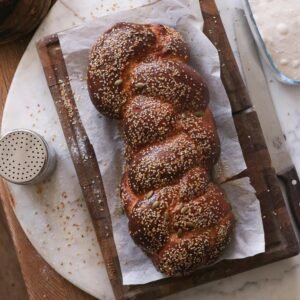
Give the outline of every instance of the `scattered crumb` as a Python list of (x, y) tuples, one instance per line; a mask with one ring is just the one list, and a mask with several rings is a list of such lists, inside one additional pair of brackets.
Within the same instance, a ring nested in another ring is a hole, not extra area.
[(41, 194), (43, 191), (43, 185), (42, 184), (38, 184), (37, 186), (36, 184), (36, 192), (37, 194)]

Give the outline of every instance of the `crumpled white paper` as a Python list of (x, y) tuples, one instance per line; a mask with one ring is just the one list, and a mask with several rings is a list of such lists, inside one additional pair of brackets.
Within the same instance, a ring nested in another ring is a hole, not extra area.
[[(191, 65), (200, 72), (209, 88), (210, 94), (210, 106), (214, 114), (221, 142), (221, 157), (217, 166), (216, 179), (220, 183), (243, 171), (246, 167), (232, 118), (230, 104), (220, 78), (220, 70), (218, 52), (202, 32), (203, 21), (198, 2), (191, 0), (166, 0), (162, 1), (155, 1), (143, 7), (106, 16), (93, 22), (59, 34), (60, 41), (72, 87), (81, 118), (90, 140), (94, 147), (102, 175), (112, 218), (114, 235), (121, 266), (124, 284), (142, 284), (160, 279), (165, 276), (157, 272), (150, 260), (134, 243), (129, 235), (127, 225), (127, 217), (121, 213), (118, 187), (120, 182), (124, 160), (123, 155), (123, 142), (119, 131), (117, 122), (103, 116), (96, 111), (89, 98), (86, 82), (86, 74), (89, 50), (98, 37), (106, 30), (117, 22), (123, 21), (141, 23), (160, 23), (175, 27), (184, 37), (189, 47), (191, 56)], [(264, 234), (259, 201), (256, 198), (254, 188), (250, 185), (248, 177), (222, 184), (233, 209), (237, 222), (232, 242), (221, 259), (234, 259), (247, 257), (263, 252), (265, 248)]]

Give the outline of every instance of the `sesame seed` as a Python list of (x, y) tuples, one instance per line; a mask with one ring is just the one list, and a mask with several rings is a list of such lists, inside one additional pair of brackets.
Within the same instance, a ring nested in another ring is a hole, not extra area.
[(114, 84), (115, 85), (117, 86), (122, 84), (123, 80), (121, 79), (119, 79), (115, 81)]
[(151, 198), (154, 193), (153, 191), (149, 191), (145, 196), (146, 199)]
[(139, 88), (143, 88), (147, 85), (144, 83), (137, 83), (135, 84), (136, 88), (141, 89)]
[(203, 116), (203, 112), (199, 111), (197, 112), (195, 112), (195, 116), (198, 117), (202, 117)]
[(187, 208), (186, 206), (182, 208), (181, 211), (182, 214), (186, 213), (188, 210), (188, 206)]
[(154, 209), (158, 207), (159, 206), (159, 202), (158, 201), (154, 201), (152, 205), (152, 209), (153, 207)]

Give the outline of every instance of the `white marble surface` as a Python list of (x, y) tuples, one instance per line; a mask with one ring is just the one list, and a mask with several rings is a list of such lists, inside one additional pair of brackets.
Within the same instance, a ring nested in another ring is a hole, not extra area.
[[(232, 277), (171, 296), (167, 299), (220, 299), (280, 299), (300, 299), (300, 288), (298, 284), (300, 277), (299, 256), (291, 259), (280, 262)], [(11, 89), (4, 115), (4, 120), (8, 116), (10, 100), (18, 98), (26, 99), (30, 106), (30, 99), (34, 97), (40, 97), (42, 103), (43, 98), (49, 97), (44, 80), (41, 81), (42, 88), (36, 89), (33, 81), (28, 79), (28, 74), (33, 77), (42, 75), (40, 66), (35, 63), (37, 56), (34, 44), (37, 39), (47, 34), (63, 30), (90, 20), (106, 12), (126, 8), (133, 1), (107, 1), (91, 0), (87, 1), (73, 0), (60, 0), (56, 4), (36, 34), (21, 62)], [(293, 158), (298, 170), (300, 170), (300, 110), (297, 104), (300, 93), (300, 88), (285, 87), (270, 78), (274, 102), (285, 133), (286, 133)], [(53, 114), (54, 121), (46, 132), (40, 132), (50, 139), (54, 139), (62, 133), (52, 104), (47, 105), (47, 111), (41, 103), (41, 107), (35, 107), (33, 120), (29, 127), (35, 130), (43, 123), (42, 113)], [(234, 8), (240, 6), (242, 0), (217, 0), (228, 35), (235, 53), (236, 49), (233, 32)], [(54, 200), (55, 204), (64, 203), (70, 210), (76, 206), (76, 202), (68, 203), (63, 193)], [(92, 260), (98, 255), (94, 250), (87, 258), (80, 257), (84, 266), (85, 259)], [(27, 88), (20, 91), (19, 84), (21, 79), (27, 83)], [(46, 256), (51, 245), (47, 245), (42, 249), (37, 249)], [(73, 282), (79, 285), (84, 278), (74, 275)], [(64, 274), (68, 276), (72, 266), (65, 266)], [(74, 170), (70, 167), (68, 176), (74, 176)], [(92, 284), (102, 284), (100, 277)], [(16, 119), (14, 125), (22, 125), (21, 121)], [(59, 224), (63, 226), (65, 221), (72, 228), (72, 224), (66, 220)], [(61, 145), (62, 153), (66, 153), (65, 145)], [(45, 228), (41, 228), (41, 237), (44, 229), (49, 230), (44, 222)], [(96, 289), (90, 293), (100, 296)], [(2, 130), (11, 129), (3, 124)], [(92, 234), (88, 240), (93, 244), (93, 238)], [(62, 157), (62, 161), (67, 160), (69, 157)], [(57, 266), (61, 263), (58, 256)], [(74, 229), (72, 235), (78, 231)], [(66, 239), (69, 234), (66, 230)], [(40, 192), (37, 190), (28, 192)], [(64, 245), (68, 247), (66, 240)], [(140, 0), (141, 4), (146, 1)], [(15, 112), (19, 111), (17, 106)], [(59, 182), (60, 178), (55, 178)], [(20, 104), (20, 113), (22, 106)], [(64, 190), (68, 188), (63, 186)], [(105, 274), (103, 278), (105, 282)]]

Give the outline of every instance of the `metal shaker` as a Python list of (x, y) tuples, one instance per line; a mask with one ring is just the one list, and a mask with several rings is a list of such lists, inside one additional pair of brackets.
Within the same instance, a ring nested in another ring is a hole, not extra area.
[(46, 179), (54, 171), (56, 163), (56, 156), (55, 151), (52, 146), (48, 144), (42, 136), (30, 130), (22, 129), (14, 130), (7, 133), (0, 139), (0, 176), (13, 183), (25, 185), (38, 183)]

